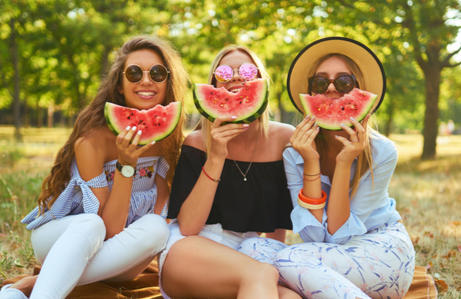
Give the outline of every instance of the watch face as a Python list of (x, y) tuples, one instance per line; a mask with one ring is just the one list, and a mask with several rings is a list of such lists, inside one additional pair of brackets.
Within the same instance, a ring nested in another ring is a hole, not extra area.
[(124, 165), (121, 170), (121, 174), (126, 177), (130, 177), (134, 175), (135, 170), (134, 167), (133, 167), (129, 165)]

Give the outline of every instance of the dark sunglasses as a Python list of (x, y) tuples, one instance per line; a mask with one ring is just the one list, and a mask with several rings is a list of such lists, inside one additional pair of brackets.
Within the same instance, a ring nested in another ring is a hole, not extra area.
[(347, 93), (351, 91), (355, 87), (359, 87), (356, 79), (354, 75), (350, 74), (341, 74), (333, 80), (321, 75), (315, 75), (308, 79), (309, 87), (308, 93), (310, 94), (313, 92), (317, 94), (321, 94), (326, 92), (330, 83), (333, 83), (337, 91), (341, 93)]
[[(248, 81), (252, 80), (256, 78), (258, 74), (258, 70), (257, 66), (251, 63), (243, 63), (238, 69), (238, 73), (240, 77), (246, 81)], [(217, 81), (222, 82), (227, 82), (231, 80), (234, 76), (234, 71), (232, 67), (228, 65), (221, 65), (214, 70), (214, 75)]]
[(148, 72), (150, 77), (152, 81), (160, 83), (166, 80), (168, 76), (169, 72), (165, 66), (158, 64), (160, 65), (155, 65), (150, 68), (150, 70), (143, 71), (140, 66), (136, 65), (133, 64), (128, 66), (123, 73), (126, 77), (128, 81), (135, 83), (140, 81), (143, 77), (144, 72)]

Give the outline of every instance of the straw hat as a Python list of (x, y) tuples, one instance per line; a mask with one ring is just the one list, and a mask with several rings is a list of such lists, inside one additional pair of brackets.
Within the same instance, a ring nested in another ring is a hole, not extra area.
[(299, 97), (299, 93), (307, 93), (308, 83), (307, 73), (318, 59), (328, 54), (335, 53), (342, 54), (352, 59), (359, 66), (364, 78), (365, 86), (360, 86), (361, 89), (371, 92), (377, 95), (379, 100), (374, 104), (373, 113), (378, 109), (383, 99), (386, 88), (386, 83), (384, 70), (382, 64), (374, 53), (366, 46), (355, 40), (343, 37), (329, 37), (315, 41), (304, 48), (296, 57), (292, 63), (288, 74), (287, 83), (288, 93), (291, 100), (297, 109), (301, 112), (303, 112)]

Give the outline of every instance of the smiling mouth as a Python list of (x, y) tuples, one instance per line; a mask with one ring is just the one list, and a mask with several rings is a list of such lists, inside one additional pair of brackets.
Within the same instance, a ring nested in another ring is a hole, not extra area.
[(233, 86), (232, 88), (231, 86), (228, 90), (229, 92), (234, 93), (238, 93), (242, 88), (242, 86)]
[(145, 91), (138, 91), (140, 92), (136, 92), (136, 94), (142, 97), (152, 97), (156, 95), (156, 92), (150, 91), (149, 92)]

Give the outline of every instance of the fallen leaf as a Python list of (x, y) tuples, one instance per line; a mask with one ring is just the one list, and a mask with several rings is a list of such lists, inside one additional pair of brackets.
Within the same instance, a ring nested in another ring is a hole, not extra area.
[(452, 257), (456, 255), (456, 251), (454, 250), (449, 250), (446, 255), (443, 256), (443, 258), (448, 258)]
[(444, 280), (440, 279), (434, 279), (435, 281), (436, 286), (438, 290), (441, 294), (441, 292), (446, 292), (448, 289), (448, 285)]
[(430, 232), (424, 232), (424, 235), (430, 237), (430, 238), (434, 238), (434, 234)]

